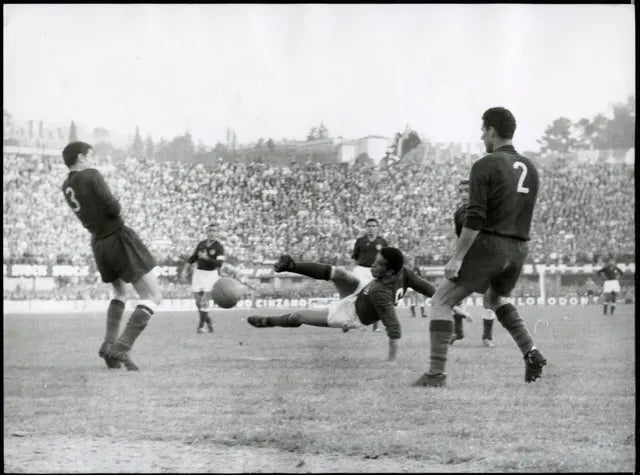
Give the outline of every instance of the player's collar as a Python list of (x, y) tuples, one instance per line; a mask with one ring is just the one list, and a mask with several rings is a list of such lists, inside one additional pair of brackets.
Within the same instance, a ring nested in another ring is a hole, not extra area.
[(494, 148), (494, 152), (502, 151), (503, 152), (517, 152), (512, 144), (506, 144), (508, 145), (503, 145), (495, 149)]

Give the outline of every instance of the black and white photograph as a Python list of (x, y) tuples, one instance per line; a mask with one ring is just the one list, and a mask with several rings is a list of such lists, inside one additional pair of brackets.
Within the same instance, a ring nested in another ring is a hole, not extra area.
[(636, 472), (635, 211), (636, 53), (635, 6), (631, 4), (3, 4), (3, 471), (7, 473), (409, 473)]

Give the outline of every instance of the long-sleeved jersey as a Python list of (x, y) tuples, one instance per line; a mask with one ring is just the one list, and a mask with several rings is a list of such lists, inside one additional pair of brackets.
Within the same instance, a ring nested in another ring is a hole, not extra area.
[(432, 297), (436, 290), (430, 283), (405, 266), (397, 275), (382, 279), (375, 279), (368, 283), (359, 293), (356, 300), (356, 313), (363, 324), (368, 325), (380, 320), (384, 323), (389, 339), (397, 339), (401, 338), (401, 327), (396, 314), (395, 307), (400, 299), (406, 294), (407, 288), (411, 288), (428, 297)]
[(61, 187), (66, 201), (84, 226), (91, 234), (93, 238), (100, 239), (114, 233), (125, 225), (120, 215), (121, 207), (118, 201), (112, 194), (107, 184), (99, 171), (91, 168), (78, 171), (71, 171)]
[(531, 160), (517, 153), (513, 146), (507, 145), (498, 148), (473, 164), (470, 175), (470, 195), (464, 227), (476, 230), (526, 241), (530, 240), (529, 233), (539, 186), (539, 179), (537, 169)]

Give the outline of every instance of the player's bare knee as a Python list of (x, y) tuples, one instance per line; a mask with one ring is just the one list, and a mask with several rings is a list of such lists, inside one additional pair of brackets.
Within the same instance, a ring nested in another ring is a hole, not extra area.
[(332, 281), (343, 281), (349, 279), (349, 278), (351, 274), (343, 267), (337, 266), (333, 266), (332, 269), (330, 277), (331, 282)]
[(292, 325), (300, 325), (302, 316), (299, 311), (295, 311), (291, 313), (290, 313), (287, 319), (287, 322)]

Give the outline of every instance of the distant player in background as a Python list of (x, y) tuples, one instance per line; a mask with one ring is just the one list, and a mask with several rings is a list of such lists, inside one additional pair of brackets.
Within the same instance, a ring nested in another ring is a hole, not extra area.
[(609, 308), (612, 316), (615, 310), (617, 295), (621, 290), (618, 277), (623, 275), (623, 271), (618, 268), (614, 258), (610, 257), (606, 265), (597, 271), (596, 273), (599, 277), (603, 275), (605, 279), (603, 289), (603, 295), (604, 299), (603, 308), (603, 314), (606, 315)]
[[(466, 216), (466, 208), (469, 201), (469, 179), (462, 179), (458, 185), (458, 192), (461, 203), (454, 213), (454, 223), (456, 236), (459, 238)], [(484, 314), (482, 319), (483, 323), (483, 329), (482, 342), (485, 347), (495, 347), (492, 337), (493, 331), (493, 326), (495, 315), (491, 309), (484, 309)], [(454, 317), (454, 332), (450, 344), (453, 344), (456, 340), (460, 340), (464, 338), (463, 321), (463, 316), (456, 314)]]
[[(407, 296), (409, 300), (410, 306), (411, 317), (416, 319), (416, 307), (420, 307), (420, 313), (422, 318), (427, 318), (425, 311), (425, 296), (422, 294), (411, 289), (410, 289)], [(417, 276), (422, 277), (421, 270), (420, 272), (419, 266), (416, 265), (414, 259), (409, 259), (409, 266)]]
[(525, 382), (533, 382), (539, 378), (547, 361), (536, 347), (518, 311), (509, 301), (509, 296), (517, 282), (527, 255), (531, 224), (539, 187), (539, 179), (536, 167), (530, 159), (517, 153), (512, 144), (512, 138), (516, 129), (516, 120), (510, 111), (502, 107), (487, 109), (482, 116), (482, 138), (487, 154), (472, 165), (470, 173), (470, 191), (465, 220), (453, 256), (445, 266), (445, 278), (440, 283), (432, 299), (430, 329), (430, 368), (415, 383), (415, 385), (437, 387), (446, 385), (445, 366), (453, 329), (451, 308), (474, 292), (483, 294), (484, 306), (493, 310), (502, 326), (508, 331), (523, 355), (525, 364)]
[[(396, 315), (395, 306), (410, 288), (427, 296), (433, 295), (434, 287), (428, 282), (415, 274), (408, 268), (404, 266), (404, 256), (398, 248), (384, 247), (377, 253), (370, 271), (374, 279), (362, 280), (345, 268), (314, 262), (296, 262), (288, 255), (282, 255), (274, 267), (275, 272), (290, 272), (320, 280), (332, 281), (339, 293), (340, 300), (324, 308), (298, 310), (281, 316), (248, 316), (248, 323), (257, 328), (278, 327), (299, 327), (303, 324), (314, 326), (341, 328), (346, 331), (379, 321), (384, 322), (389, 340), (388, 361), (395, 360), (397, 352), (397, 343), (401, 336), (401, 326)], [(453, 311), (463, 311), (456, 307)]]
[[(371, 269), (377, 254), (382, 248), (388, 246), (387, 241), (378, 234), (379, 230), (379, 222), (374, 218), (368, 218), (365, 223), (366, 231), (364, 235), (356, 239), (351, 257), (354, 262), (353, 272), (359, 279), (365, 283), (373, 279)], [(373, 331), (380, 331), (377, 320), (373, 325)]]
[[(156, 276), (153, 272), (156, 262), (146, 247), (134, 231), (126, 226), (121, 216), (121, 206), (110, 190), (100, 172), (95, 168), (94, 159), (95, 155), (91, 146), (83, 142), (72, 142), (65, 147), (62, 153), (64, 162), (69, 169), (69, 174), (61, 187), (66, 201), (83, 225), (91, 233), (91, 245), (97, 267), (103, 282), (113, 284), (114, 296), (107, 309), (106, 336), (99, 350), (99, 356), (104, 359), (109, 368), (114, 369), (120, 368), (122, 362), (128, 370), (138, 370), (137, 365), (131, 360), (129, 353), (135, 341), (147, 325), (156, 308), (161, 302), (162, 297)], [(125, 328), (118, 338), (120, 323), (125, 306), (126, 294), (125, 283), (132, 283), (141, 300), (132, 313)]]
[(215, 224), (211, 223), (206, 228), (207, 239), (203, 240), (198, 243), (194, 252), (188, 259), (182, 274), (186, 276), (186, 270), (188, 266), (192, 266), (192, 283), (191, 287), (199, 314), (199, 323), (197, 329), (197, 333), (204, 333), (204, 327), (207, 327), (209, 333), (213, 333), (213, 328), (212, 321), (209, 315), (209, 308), (212, 297), (211, 293), (214, 285), (220, 277), (219, 269), (221, 268), (225, 260), (223, 245), (216, 238), (216, 232), (217, 228)]

